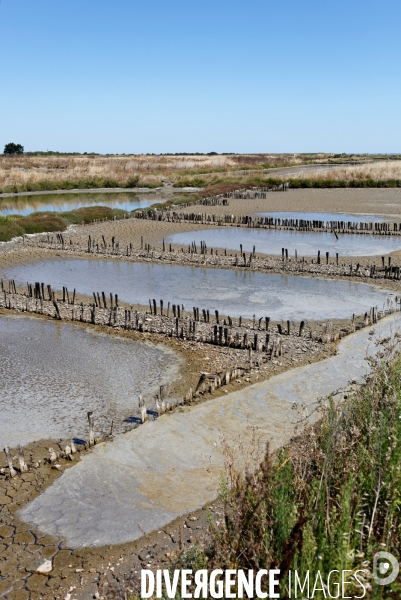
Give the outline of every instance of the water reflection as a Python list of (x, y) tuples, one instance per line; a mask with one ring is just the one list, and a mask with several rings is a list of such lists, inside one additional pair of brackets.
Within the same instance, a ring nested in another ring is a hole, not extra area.
[(256, 252), (274, 255), (281, 255), (283, 248), (288, 248), (290, 256), (294, 256), (297, 249), (298, 257), (307, 256), (317, 256), (319, 249), (323, 255), (328, 251), (333, 258), (337, 252), (341, 256), (372, 256), (385, 254), (401, 249), (401, 237), (370, 235), (346, 234), (338, 233), (338, 240), (333, 233), (315, 232), (301, 232), (293, 230), (257, 229), (252, 229), (232, 227), (222, 227), (218, 229), (211, 229), (173, 234), (166, 239), (168, 243), (183, 245), (189, 245), (194, 240), (200, 247), (200, 241), (205, 241), (208, 248), (224, 248), (239, 251), (241, 243), (244, 251), (250, 252), (256, 245)]
[(338, 280), (331, 280), (234, 270), (198, 268), (194, 267), (104, 260), (68, 259), (59, 258), (12, 268), (2, 273), (3, 278), (11, 278), (26, 285), (26, 281), (37, 281), (52, 285), (60, 290), (64, 286), (92, 296), (93, 292), (117, 293), (122, 301), (133, 304), (148, 305), (149, 298), (174, 303), (184, 304), (188, 311), (192, 311), (193, 306), (212, 310), (216, 309), (226, 315), (252, 318), (253, 314), (269, 316), (273, 319), (310, 319), (349, 318), (354, 313), (360, 313), (376, 305), (382, 307), (388, 296), (388, 291), (368, 284)]
[(25, 216), (35, 212), (43, 212), (47, 211), (60, 212), (68, 211), (79, 208), (91, 206), (107, 206), (114, 209), (119, 209), (130, 211), (140, 208), (146, 208), (155, 203), (162, 201), (160, 195), (152, 194), (140, 195), (136, 193), (128, 192), (96, 193), (91, 193), (79, 192), (81, 193), (53, 194), (47, 194), (31, 196), (22, 196), (0, 199), (0, 216), (4, 216), (16, 214)]

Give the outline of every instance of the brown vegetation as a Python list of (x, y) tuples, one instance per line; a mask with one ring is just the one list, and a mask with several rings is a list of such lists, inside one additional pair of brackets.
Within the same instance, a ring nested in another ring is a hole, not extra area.
[[(199, 176), (209, 184), (217, 176), (224, 179), (233, 175), (242, 176), (238, 171), (244, 170), (243, 176), (246, 177), (248, 169), (259, 169), (280, 166), (333, 162), (332, 155), (317, 154), (309, 155), (277, 154), (263, 154), (233, 155), (187, 155), (183, 156), (157, 155), (103, 156), (96, 155), (59, 156), (47, 155), (0, 156), (0, 189), (4, 191), (34, 191), (38, 189), (69, 189), (65, 182), (80, 183), (80, 187), (114, 187), (118, 184), (123, 186), (132, 185), (160, 185), (164, 179), (179, 185), (183, 182), (190, 184), (192, 178)], [(347, 160), (358, 160), (358, 157), (347, 156)], [(41, 187), (35, 187), (41, 182)], [(57, 186), (51, 184), (58, 182)]]

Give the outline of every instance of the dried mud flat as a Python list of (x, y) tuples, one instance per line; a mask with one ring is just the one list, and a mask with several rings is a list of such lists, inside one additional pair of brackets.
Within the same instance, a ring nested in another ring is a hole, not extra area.
[[(113, 579), (113, 571), (121, 579), (133, 569), (134, 580), (142, 567), (156, 568), (170, 562), (173, 554), (181, 548), (190, 546), (198, 539), (205, 539), (208, 530), (206, 508), (185, 516), (166, 527), (134, 542), (112, 547), (72, 549), (62, 540), (53, 538), (20, 521), (16, 514), (18, 510), (40, 494), (65, 470), (75, 465), (80, 454), (75, 455), (73, 461), (63, 458), (62, 453), (69, 440), (52, 439), (25, 445), (25, 457), (32, 467), (41, 459), (41, 465), (11, 479), (6, 477), (7, 467), (3, 457), (0, 462), (3, 471), (0, 475), (0, 595), (8, 599), (49, 598), (90, 598), (102, 588), (106, 571)], [(335, 343), (323, 344), (316, 341), (305, 352), (300, 347), (295, 332), (285, 340), (287, 347), (283, 356), (274, 361), (268, 361), (249, 367), (247, 353), (243, 350), (229, 349), (188, 339), (176, 339), (149, 332), (126, 331), (123, 327), (113, 327), (114, 334), (135, 339), (148, 339), (166, 344), (183, 358), (185, 365), (174, 388), (177, 394), (184, 395), (190, 386), (194, 389), (201, 373), (209, 370), (223, 374), (228, 363), (244, 363), (249, 370), (244, 377), (236, 379), (211, 392), (206, 389), (193, 401), (198, 403), (218, 397), (297, 366), (320, 360), (335, 353)], [(180, 210), (191, 212), (209, 212), (217, 214), (249, 214), (272, 211), (339, 211), (393, 216), (401, 213), (401, 193), (397, 190), (294, 190), (283, 194), (270, 194), (267, 200), (230, 200), (230, 206), (192, 207)], [(161, 246), (163, 239), (173, 233), (204, 229), (204, 225), (184, 224), (130, 219), (78, 227), (66, 233), (65, 237), (84, 249), (88, 237), (114, 236), (123, 246), (134, 243), (138, 249), (141, 235), (147, 243)], [(0, 270), (58, 255), (61, 251), (38, 247), (34, 242), (39, 236), (25, 246), (19, 242), (0, 245)], [(52, 572), (45, 576), (34, 572), (43, 559), (51, 559), (53, 566)], [(60, 455), (57, 461), (59, 469), (43, 461), (52, 446)], [(400, 289), (400, 281), (377, 280), (374, 285), (382, 285), (396, 292)], [(360, 261), (363, 266), (382, 263), (380, 257), (367, 259), (361, 256)], [(349, 328), (351, 322), (338, 320), (333, 324), (336, 330)], [(323, 265), (311, 275), (334, 276)], [(212, 503), (212, 513), (218, 520), (220, 508), (217, 503)], [(111, 331), (105, 323), (93, 326), (104, 332)], [(312, 324), (316, 331), (323, 332), (324, 322)], [(278, 261), (273, 270), (280, 273), (284, 266)], [(77, 301), (89, 303), (89, 298), (77, 295)], [(17, 311), (0, 309), (0, 313), (21, 314)], [(249, 320), (246, 325), (251, 333), (253, 325)], [(394, 252), (394, 260), (401, 256), (401, 252)], [(230, 264), (209, 266), (230, 268)], [(174, 412), (165, 417), (174, 419)], [(48, 318), (42, 315), (34, 315), (40, 319)], [(76, 251), (77, 257), (85, 254)], [(87, 451), (80, 445), (79, 451)]]

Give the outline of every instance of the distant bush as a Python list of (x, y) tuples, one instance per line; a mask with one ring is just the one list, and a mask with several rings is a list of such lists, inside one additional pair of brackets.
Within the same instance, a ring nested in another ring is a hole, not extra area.
[(24, 147), (20, 144), (11, 143), (7, 143), (4, 148), (4, 154), (9, 155), (18, 155), (23, 154), (24, 150)]
[(133, 188), (138, 187), (138, 184), (140, 179), (139, 175), (135, 175), (137, 176), (131, 177), (129, 178), (125, 185), (126, 188)]
[(174, 184), (174, 187), (178, 188), (191, 187), (205, 187), (207, 183), (204, 179), (197, 177), (196, 177), (192, 179), (183, 179), (179, 181)]

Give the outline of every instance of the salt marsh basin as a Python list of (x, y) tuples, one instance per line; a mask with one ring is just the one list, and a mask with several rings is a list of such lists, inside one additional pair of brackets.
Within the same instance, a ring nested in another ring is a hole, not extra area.
[(224, 466), (224, 440), (238, 448), (239, 438), (244, 446), (250, 443), (253, 427), (257, 427), (261, 438), (261, 447), (266, 440), (271, 440), (273, 450), (290, 439), (299, 415), (293, 409), (293, 402), (305, 403), (310, 411), (318, 398), (334, 392), (352, 380), (362, 381), (370, 366), (366, 359), (382, 349), (375, 344), (375, 338), (390, 336), (400, 326), (401, 316), (397, 313), (382, 320), (375, 326), (375, 336), (366, 328), (340, 341), (337, 354), (321, 362), (296, 368), (244, 389), (157, 419), (119, 438), (113, 443), (97, 447), (78, 464), (64, 473), (51, 487), (19, 512), (21, 518), (49, 534), (63, 537), (73, 547), (124, 543), (136, 539), (153, 530), (161, 528), (182, 514), (199, 508), (217, 496), (221, 471)]
[(109, 431), (112, 418), (118, 430), (123, 419), (129, 417), (138, 408), (138, 394), (153, 395), (161, 383), (166, 383), (179, 375), (180, 358), (164, 346), (124, 339), (111, 335), (105, 335), (92, 329), (66, 323), (58, 323), (32, 317), (10, 316), (0, 316), (0, 379), (1, 383), (0, 402), (1, 415), (0, 424), (0, 438), (2, 446), (22, 444), (41, 439), (82, 436), (87, 436), (87, 411), (93, 411), (96, 416), (96, 431)]
[(377, 305), (380, 311), (386, 304), (390, 291), (369, 284), (346, 281), (232, 270), (107, 260), (68, 259), (56, 258), (14, 267), (1, 272), (2, 278), (11, 278), (22, 284), (40, 280), (60, 290), (64, 285), (70, 290), (76, 288), (77, 292), (90, 296), (94, 292), (117, 293), (122, 302), (148, 306), (149, 299), (163, 299), (167, 307), (167, 302), (183, 304), (189, 312), (195, 306), (211, 310), (218, 310), (223, 314), (235, 317), (251, 318), (255, 314), (277, 320), (298, 320), (307, 319), (314, 320), (352, 318), (353, 313), (360, 314)]
[(188, 246), (194, 241), (200, 248), (200, 242), (205, 241), (208, 248), (220, 248), (239, 252), (241, 243), (244, 252), (252, 252), (254, 245), (256, 248), (256, 252), (271, 255), (281, 255), (283, 248), (287, 248), (291, 257), (295, 256), (295, 249), (299, 257), (317, 256), (319, 250), (323, 257), (327, 251), (333, 259), (338, 252), (339, 256), (349, 257), (376, 256), (390, 253), (401, 249), (401, 237), (393, 236), (346, 234), (337, 233), (338, 239), (333, 233), (319, 232), (301, 232), (293, 230), (254, 229), (231, 227), (221, 227), (217, 228), (172, 234), (167, 238), (167, 242), (175, 245)]

